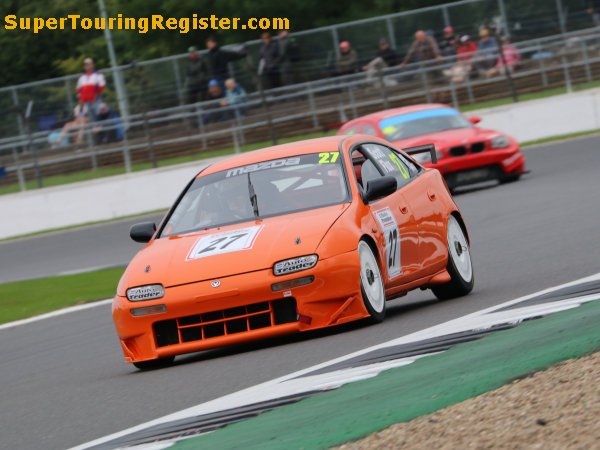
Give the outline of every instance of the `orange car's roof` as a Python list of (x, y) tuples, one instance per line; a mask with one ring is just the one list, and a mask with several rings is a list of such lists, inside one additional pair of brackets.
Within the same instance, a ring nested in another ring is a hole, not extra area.
[(204, 170), (201, 175), (205, 175), (233, 168), (270, 160), (311, 153), (317, 153), (325, 151), (334, 151), (338, 149), (340, 142), (349, 137), (347, 136), (339, 136), (335, 136), (305, 140), (273, 146), (233, 156), (213, 164)]

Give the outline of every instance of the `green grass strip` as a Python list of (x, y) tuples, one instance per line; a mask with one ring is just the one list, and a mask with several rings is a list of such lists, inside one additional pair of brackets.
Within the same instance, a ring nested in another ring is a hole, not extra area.
[(67, 307), (109, 298), (115, 295), (117, 284), (125, 268), (119, 267), (77, 274), (57, 276), (0, 284), (0, 324), (26, 318), (48, 312)]
[(456, 346), (441, 354), (424, 358), (408, 366), (385, 371), (374, 378), (346, 385), (337, 390), (320, 394), (202, 436), (178, 442), (173, 448), (181, 449), (316, 449), (325, 448), (361, 438), (396, 423), (408, 421), (495, 389), (518, 377), (522, 377), (564, 360), (582, 356), (600, 348), (600, 300), (580, 307), (521, 324), (516, 328), (495, 333), (478, 341)]

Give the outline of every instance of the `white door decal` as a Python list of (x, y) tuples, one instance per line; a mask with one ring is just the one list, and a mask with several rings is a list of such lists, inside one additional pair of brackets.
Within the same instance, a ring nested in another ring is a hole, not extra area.
[(187, 259), (197, 259), (220, 254), (244, 250), (251, 249), (257, 235), (262, 226), (255, 226), (246, 228), (234, 230), (202, 237), (198, 240), (190, 252)]
[(389, 280), (401, 274), (400, 232), (395, 217), (389, 208), (385, 208), (374, 212), (375, 216), (380, 224), (384, 234), (385, 242), (385, 260)]

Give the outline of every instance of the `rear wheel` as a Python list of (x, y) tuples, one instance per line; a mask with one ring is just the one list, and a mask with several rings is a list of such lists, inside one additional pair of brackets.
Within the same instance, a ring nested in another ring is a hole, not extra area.
[(386, 304), (385, 291), (380, 269), (373, 251), (367, 242), (361, 240), (358, 246), (358, 250), (360, 262), (360, 271), (361, 291), (364, 305), (370, 315), (370, 322), (377, 323), (383, 321), (386, 311)]
[(456, 217), (451, 215), (448, 220), (447, 228), (448, 242), (448, 257), (447, 270), (452, 279), (447, 283), (433, 287), (432, 290), (436, 297), (440, 299), (450, 299), (466, 295), (472, 291), (474, 284), (474, 277), (470, 252), (469, 245), (465, 235)]
[(171, 356), (169, 357), (161, 358), (147, 361), (135, 362), (134, 361), (133, 365), (140, 370), (150, 370), (162, 368), (168, 366), (172, 364), (176, 356)]

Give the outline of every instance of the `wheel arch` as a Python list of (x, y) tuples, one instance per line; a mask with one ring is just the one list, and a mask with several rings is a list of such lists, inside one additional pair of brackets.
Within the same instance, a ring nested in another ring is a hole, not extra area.
[(450, 214), (456, 218), (469, 244), (469, 247), (471, 244), (471, 240), (465, 223), (460, 212), (457, 210), (455, 210)]
[(382, 270), (381, 263), (382, 260), (375, 240), (371, 235), (367, 234), (363, 234), (358, 241), (363, 240), (369, 245), (375, 256), (380, 267), (380, 270)]

